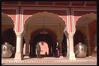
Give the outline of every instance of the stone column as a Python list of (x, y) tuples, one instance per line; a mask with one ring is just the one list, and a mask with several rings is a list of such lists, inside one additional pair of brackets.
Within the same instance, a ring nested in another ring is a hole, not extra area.
[(66, 22), (66, 26), (64, 30), (64, 31), (67, 36), (67, 56), (69, 59), (70, 60), (76, 60), (74, 52), (74, 46), (73, 37), (75, 33), (76, 29), (74, 19), (73, 21), (71, 17), (73, 16), (71, 15), (70, 14), (69, 12), (68, 17), (68, 21)]
[(31, 58), (29, 57), (30, 51), (30, 49), (29, 40), (26, 40), (25, 47), (25, 54), (24, 58)]
[(69, 27), (68, 27), (66, 28), (65, 28), (64, 32), (67, 37), (67, 56), (69, 59), (70, 60), (75, 60), (76, 58), (75, 57), (74, 48), (74, 44), (73, 37), (75, 33), (76, 29), (74, 27), (71, 33), (69, 30)]
[(75, 35), (71, 33), (69, 34), (67, 40), (68, 38), (68, 53), (67, 54), (69, 55), (67, 55), (70, 60), (75, 60), (75, 55), (74, 51), (74, 47), (73, 36)]
[(21, 32), (16, 32), (16, 38), (17, 36), (16, 45), (16, 49), (15, 58), (13, 59), (22, 60), (23, 58), (23, 54), (22, 50), (23, 52), (22, 45), (22, 32), (20, 33)]
[(67, 57), (69, 57), (69, 41), (67, 37)]
[(29, 57), (30, 53), (30, 46), (29, 42), (30, 38), (28, 35), (25, 35), (26, 33), (24, 35), (25, 44), (24, 45), (24, 51), (25, 49), (24, 54), (24, 58), (31, 58)]

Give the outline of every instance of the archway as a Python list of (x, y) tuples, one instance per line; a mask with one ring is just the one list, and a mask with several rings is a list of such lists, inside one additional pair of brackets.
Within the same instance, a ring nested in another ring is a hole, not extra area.
[[(28, 18), (25, 23), (24, 28), (24, 36), (25, 40), (27, 43), (28, 44), (32, 43), (29, 41), (31, 41), (31, 37), (33, 37), (32, 34), (32, 33), (36, 33), (34, 32), (40, 29), (42, 29), (48, 32), (49, 34), (48, 33), (47, 37), (53, 39), (54, 36), (56, 36), (55, 39), (56, 40), (55, 43), (58, 42), (59, 42), (60, 45), (63, 39), (63, 34), (65, 26), (66, 26), (64, 20), (61, 19), (63, 18), (61, 18), (56, 14), (45, 12), (39, 12), (41, 13), (37, 13)], [(42, 36), (39, 34), (37, 34), (36, 37), (38, 36)], [(52, 54), (50, 56), (54, 54), (52, 52)], [(50, 44), (49, 40), (48, 43)], [(38, 33), (40, 32), (39, 30)], [(51, 37), (48, 37), (49, 36)], [(62, 51), (62, 48), (61, 49)]]
[[(1, 33), (2, 40), (1, 43), (2, 44), (5, 42), (7, 42), (13, 46), (16, 47), (16, 36), (14, 30), (14, 24), (12, 23), (14, 23), (12, 19), (7, 15), (2, 13), (2, 17), (1, 28), (2, 28)], [(14, 55), (11, 56), (14, 57)], [(15, 52), (14, 53), (15, 55)]]
[[(83, 39), (81, 39), (82, 43), (86, 44), (88, 48), (88, 56), (92, 55), (93, 48), (95, 47), (94, 40), (93, 38), (96, 32), (96, 14), (93, 13), (86, 14), (82, 16), (78, 20), (76, 26), (77, 31), (79, 31), (80, 34), (83, 34), (81, 35), (81, 38), (83, 38)], [(78, 35), (76, 37), (78, 36), (79, 37)], [(77, 32), (75, 34), (76, 34)], [(84, 39), (84, 40), (83, 39)], [(83, 40), (83, 41), (82, 40)], [(84, 42), (83, 42), (84, 41)]]
[(57, 39), (56, 35), (50, 30), (46, 29), (38, 29), (38, 30), (32, 33), (30, 43), (30, 57), (36, 57), (36, 51), (35, 53), (37, 43), (41, 41), (43, 41), (47, 43), (48, 45), (49, 51), (49, 55), (47, 56), (54, 56), (55, 54), (55, 50)]

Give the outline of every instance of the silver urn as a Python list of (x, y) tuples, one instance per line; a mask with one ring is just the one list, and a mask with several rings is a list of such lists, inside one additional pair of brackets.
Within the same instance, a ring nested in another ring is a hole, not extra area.
[(2, 57), (4, 58), (8, 58), (12, 56), (13, 52), (15, 49), (13, 46), (7, 43), (6, 43), (2, 45)]
[(75, 56), (79, 58), (83, 58), (87, 56), (87, 47), (84, 43), (83, 45), (81, 42), (79, 43), (75, 46)]

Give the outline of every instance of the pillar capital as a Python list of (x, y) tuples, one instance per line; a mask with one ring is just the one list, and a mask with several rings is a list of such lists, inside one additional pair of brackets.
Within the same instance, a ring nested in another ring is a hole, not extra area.
[(71, 32), (69, 32), (65, 27), (64, 32), (67, 37), (71, 37), (70, 36), (72, 37), (75, 33), (76, 29), (75, 29)]
[(64, 33), (67, 38), (68, 34), (66, 30), (64, 30)]
[[(67, 36), (67, 38), (73, 38), (74, 34), (75, 33), (68, 33), (70, 34), (65, 33), (66, 37)], [(67, 34), (67, 35), (66, 35), (66, 34)]]
[(16, 36), (23, 36), (23, 33), (21, 32), (15, 32), (16, 34)]
[(15, 57), (14, 59), (17, 60), (22, 60), (23, 58), (22, 53), (20, 52), (16, 52)]
[(71, 32), (67, 35), (72, 36), (75, 34)]

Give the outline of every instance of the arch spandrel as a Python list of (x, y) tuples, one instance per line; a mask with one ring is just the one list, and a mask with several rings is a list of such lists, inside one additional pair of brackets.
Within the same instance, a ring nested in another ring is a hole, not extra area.
[[(11, 19), (12, 18), (7, 15), (3, 13), (2, 12), (1, 18), (2, 16), (1, 21), (1, 23), (2, 31), (7, 29), (14, 28), (14, 21)], [(6, 26), (7, 26), (7, 27), (6, 28)]]
[(86, 14), (82, 16), (78, 19), (76, 23), (76, 27), (80, 26), (87, 25), (91, 22), (96, 20), (97, 18), (95, 13), (88, 13), (90, 14)]

